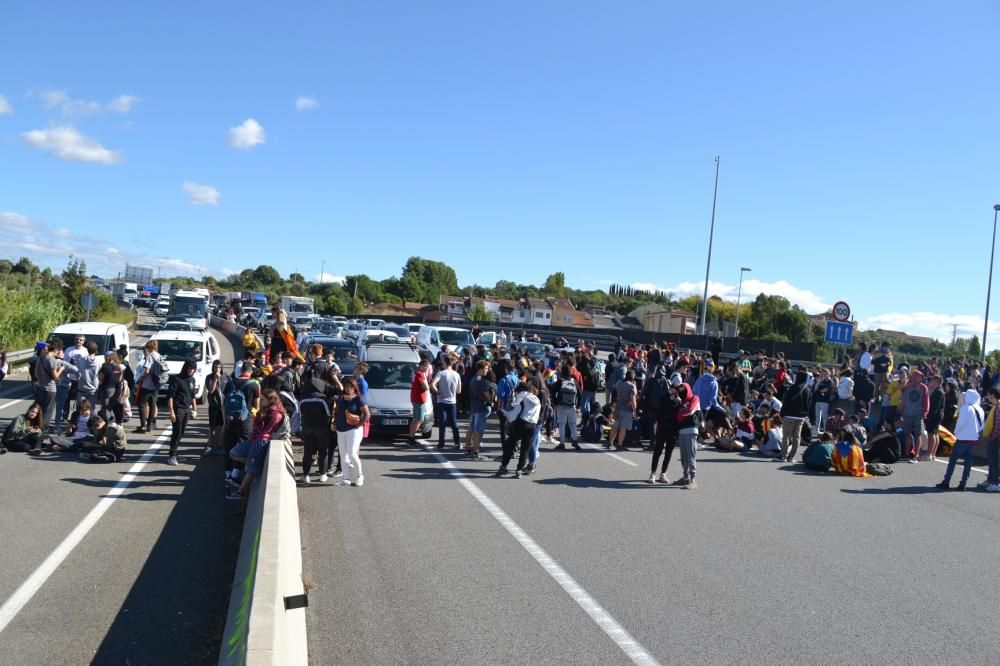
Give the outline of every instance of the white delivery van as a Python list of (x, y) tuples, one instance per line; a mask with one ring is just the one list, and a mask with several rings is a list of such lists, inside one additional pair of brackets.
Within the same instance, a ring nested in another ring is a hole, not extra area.
[(468, 330), (460, 328), (439, 326), (422, 326), (417, 335), (416, 343), (419, 348), (429, 352), (435, 359), (440, 352), (443, 345), (447, 345), (450, 351), (458, 353), (462, 347), (474, 346), (475, 342)]
[(127, 347), (131, 344), (127, 327), (122, 324), (99, 322), (78, 322), (58, 326), (51, 332), (48, 339), (57, 338), (61, 339), (66, 350), (74, 346), (75, 338), (79, 335), (83, 335), (87, 342), (95, 342), (97, 346), (97, 352), (100, 357), (107, 351), (115, 351), (123, 344)]

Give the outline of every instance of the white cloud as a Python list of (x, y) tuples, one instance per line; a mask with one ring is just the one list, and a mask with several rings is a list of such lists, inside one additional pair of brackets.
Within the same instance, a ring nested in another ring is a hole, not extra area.
[[(883, 329), (887, 330), (902, 331), (912, 335), (931, 337), (946, 343), (950, 342), (954, 332), (959, 337), (969, 338), (974, 335), (982, 337), (984, 320), (981, 315), (935, 313), (925, 311), (908, 313), (887, 313), (867, 318), (859, 321), (859, 327), (863, 330)], [(990, 321), (988, 348), (995, 349), (1000, 339), (995, 338), (1000, 332), (1000, 321)], [(952, 328), (957, 325), (957, 332)]]
[(220, 269), (221, 274), (227, 277), (238, 273), (239, 272), (229, 268), (224, 267)]
[(315, 98), (304, 96), (299, 96), (295, 102), (295, 107), (297, 111), (303, 111), (312, 110), (319, 107), (319, 103)]
[(22, 139), (31, 147), (62, 159), (74, 161), (95, 162), (109, 165), (116, 164), (122, 161), (123, 157), (121, 151), (109, 150), (96, 141), (85, 136), (72, 127), (62, 126), (43, 130), (34, 130), (22, 133)]
[(71, 231), (67, 229), (63, 228), (57, 228), (50, 233), (55, 236), (61, 238), (67, 238), (73, 235)]
[(345, 276), (332, 275), (324, 272), (315, 275), (313, 278), (313, 282), (334, 283), (344, 284), (346, 280)]
[(12, 212), (0, 212), (0, 229), (6, 232), (23, 233), (30, 233), (35, 232), (38, 228), (38, 224), (23, 214)]
[(218, 206), (220, 194), (217, 189), (211, 186), (198, 184), (187, 180), (182, 187), (188, 194), (188, 202), (193, 205), (209, 205)]
[(0, 115), (6, 115), (13, 114), (14, 111), (13, 108), (4, 95), (0, 95)]
[[(742, 293), (738, 294), (740, 285), (709, 281), (709, 297), (717, 296), (726, 301), (735, 302), (739, 294), (743, 303), (750, 301), (760, 294), (777, 295), (784, 297), (810, 314), (815, 314), (829, 310), (832, 305), (813, 292), (808, 290), (798, 288), (783, 280), (770, 283), (754, 279), (745, 279), (742, 284)], [(660, 291), (670, 294), (676, 299), (692, 295), (702, 296), (704, 289), (704, 281), (697, 282), (682, 282), (672, 287), (658, 286), (652, 283), (632, 283), (631, 286), (636, 289), (650, 291)]]
[(255, 119), (250, 118), (240, 125), (229, 130), (227, 134), (227, 142), (232, 147), (243, 150), (249, 150), (256, 145), (266, 143), (266, 134), (262, 126)]
[(128, 113), (136, 103), (140, 101), (138, 97), (131, 95), (120, 95), (106, 104), (95, 101), (74, 99), (64, 90), (42, 90), (44, 91), (30, 93), (40, 98), (43, 103), (43, 108), (58, 110), (64, 117), (71, 117), (91, 115), (107, 111), (119, 113)]
[(140, 101), (140, 97), (129, 95), (120, 95), (107, 104), (107, 109), (117, 113), (128, 113), (136, 103)]

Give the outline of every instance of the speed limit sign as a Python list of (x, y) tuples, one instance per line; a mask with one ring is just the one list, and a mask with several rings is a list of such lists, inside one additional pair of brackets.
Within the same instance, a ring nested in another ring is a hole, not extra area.
[(839, 301), (832, 307), (832, 314), (835, 319), (840, 322), (845, 322), (849, 320), (851, 315), (851, 310), (848, 304), (843, 301)]

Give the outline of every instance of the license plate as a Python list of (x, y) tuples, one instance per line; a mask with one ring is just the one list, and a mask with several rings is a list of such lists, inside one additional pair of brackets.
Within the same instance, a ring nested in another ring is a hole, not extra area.
[(383, 424), (389, 426), (401, 426), (409, 424), (409, 419), (389, 418), (383, 420)]

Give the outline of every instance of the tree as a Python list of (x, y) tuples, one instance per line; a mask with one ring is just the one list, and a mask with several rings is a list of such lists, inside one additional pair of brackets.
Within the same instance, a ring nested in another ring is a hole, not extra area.
[(26, 257), (21, 257), (16, 263), (13, 268), (13, 272), (15, 273), (31, 275), (38, 271), (38, 267)]
[(259, 265), (253, 272), (253, 280), (256, 285), (263, 286), (275, 285), (281, 282), (281, 277), (277, 270), (268, 265)]
[(978, 338), (978, 336), (974, 335), (969, 341), (966, 354), (973, 359), (979, 359), (982, 354), (982, 347)]
[(305, 283), (305, 279), (303, 275), (296, 272), (294, 272), (289, 275), (289, 282)]
[(66, 268), (62, 273), (62, 293), (65, 308), (75, 320), (80, 318), (83, 311), (80, 301), (86, 287), (87, 282), (86, 263), (82, 260), (71, 256)]
[(493, 314), (481, 304), (476, 303), (468, 313), (468, 317), (470, 321), (478, 323), (492, 323), (493, 319)]
[(360, 298), (351, 296), (348, 300), (346, 305), (347, 315), (355, 316), (361, 313), (364, 309), (364, 305)]
[(12, 272), (14, 268), (14, 264), (10, 260), (4, 259), (0, 259), (0, 273), (6, 274)]
[(442, 262), (425, 259), (418, 257), (410, 257), (402, 269), (401, 281), (406, 283), (404, 298), (430, 303), (438, 303), (441, 295), (452, 295), (459, 292), (455, 270)]
[(565, 291), (565, 276), (563, 272), (557, 272), (548, 276), (543, 287), (543, 292), (551, 295), (560, 297), (564, 295)]

